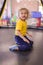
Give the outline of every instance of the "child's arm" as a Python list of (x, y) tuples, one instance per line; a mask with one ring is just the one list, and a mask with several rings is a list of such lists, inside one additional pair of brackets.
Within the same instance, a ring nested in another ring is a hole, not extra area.
[(18, 36), (20, 36), (25, 42), (29, 43), (29, 42), (20, 32), (20, 30), (15, 31), (17, 32)]

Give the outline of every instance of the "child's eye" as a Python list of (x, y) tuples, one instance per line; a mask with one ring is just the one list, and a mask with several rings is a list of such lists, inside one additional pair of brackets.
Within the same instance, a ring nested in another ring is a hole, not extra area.
[(20, 13), (23, 14), (25, 13)]

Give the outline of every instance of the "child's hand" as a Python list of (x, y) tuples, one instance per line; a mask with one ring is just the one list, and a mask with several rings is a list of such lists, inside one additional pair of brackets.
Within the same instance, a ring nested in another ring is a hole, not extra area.
[(33, 35), (30, 35), (27, 31), (27, 36), (33, 37), (31, 36)]
[(28, 43), (31, 43), (26, 39), (25, 41)]
[(28, 35), (31, 37), (32, 37), (32, 35)]
[(30, 43), (28, 40), (24, 38), (23, 40), (28, 43)]

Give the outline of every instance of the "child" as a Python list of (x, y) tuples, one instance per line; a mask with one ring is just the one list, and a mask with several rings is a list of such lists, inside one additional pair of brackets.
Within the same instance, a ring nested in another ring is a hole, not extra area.
[(14, 46), (10, 47), (10, 50), (18, 50), (23, 51), (28, 50), (32, 47), (33, 43), (33, 41), (31, 41), (31, 40), (27, 38), (27, 36), (31, 36), (32, 37), (27, 31), (27, 24), (26, 20), (29, 16), (29, 13), (27, 9), (25, 8), (21, 8), (19, 11), (19, 15), (18, 13), (19, 17), (19, 18), (16, 24), (15, 33), (15, 39), (17, 46)]

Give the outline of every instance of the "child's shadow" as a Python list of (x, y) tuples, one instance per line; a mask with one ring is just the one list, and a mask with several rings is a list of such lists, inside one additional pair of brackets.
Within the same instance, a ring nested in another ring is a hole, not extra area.
[(31, 50), (27, 51), (23, 51), (13, 52), (16, 53), (17, 57), (18, 61), (17, 59), (18, 65), (26, 65), (27, 63), (30, 59), (30, 54), (32, 53), (33, 49), (33, 47)]

